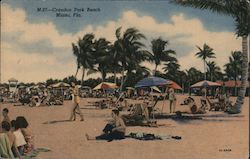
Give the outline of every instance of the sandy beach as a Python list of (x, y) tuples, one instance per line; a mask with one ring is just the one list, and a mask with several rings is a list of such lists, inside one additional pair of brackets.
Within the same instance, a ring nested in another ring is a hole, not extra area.
[[(37, 159), (119, 159), (134, 159), (138, 158), (147, 159), (181, 159), (247, 159), (249, 155), (249, 98), (245, 98), (245, 102), (241, 114), (234, 115), (230, 115), (220, 112), (211, 112), (202, 116), (202, 120), (188, 120), (158, 119), (158, 124), (162, 125), (157, 128), (151, 127), (127, 127), (126, 134), (133, 132), (141, 132), (152, 133), (162, 135), (182, 136), (182, 140), (177, 140), (173, 139), (157, 141), (143, 141), (132, 139), (127, 139), (109, 142), (103, 141), (87, 141), (85, 137), (86, 133), (93, 135), (98, 135), (104, 127), (107, 120), (111, 118), (110, 114), (111, 110), (109, 109), (100, 110), (93, 107), (86, 106), (89, 101), (95, 101), (100, 99), (88, 98), (82, 98), (80, 106), (86, 120), (82, 123), (79, 118), (74, 122), (63, 121), (69, 119), (70, 114), (71, 101), (65, 101), (63, 106), (40, 107), (16, 106), (12, 104), (3, 104), (1, 108), (9, 108), (11, 119), (21, 115), (26, 117), (30, 123), (30, 128), (33, 132), (35, 136), (35, 146), (49, 148), (52, 152), (42, 152), (38, 155)], [(177, 110), (180, 106), (180, 102), (184, 99), (185, 95), (178, 95)], [(170, 110), (166, 101), (164, 109), (166, 113)], [(157, 107), (162, 108), (162, 102), (158, 102)]]

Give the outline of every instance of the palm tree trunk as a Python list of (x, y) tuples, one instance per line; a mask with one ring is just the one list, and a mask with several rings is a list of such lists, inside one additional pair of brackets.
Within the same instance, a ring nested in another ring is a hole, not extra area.
[(85, 69), (86, 68), (82, 67), (82, 72), (81, 85), (83, 85), (83, 82), (85, 74)]
[(124, 83), (124, 76), (125, 68), (123, 66), (122, 73), (122, 77), (120, 89), (121, 91)]
[(240, 90), (236, 101), (235, 106), (238, 110), (239, 111), (241, 111), (242, 106), (244, 103), (244, 99), (246, 92), (246, 87), (248, 80), (248, 42), (247, 44), (248, 35), (247, 37), (246, 35), (242, 37), (242, 72), (241, 81)]
[(79, 70), (79, 68), (78, 66), (75, 74), (75, 78), (76, 78)]
[(234, 90), (235, 96), (237, 96), (237, 77), (235, 77), (234, 81), (235, 79), (235, 83)]
[(153, 75), (155, 76), (157, 70), (157, 66), (158, 66), (156, 63)]
[(117, 83), (116, 78), (116, 71), (114, 71), (114, 83), (116, 84)]
[(206, 61), (204, 59), (204, 80), (206, 80)]
[(102, 78), (102, 82), (104, 82), (106, 77), (106, 74), (102, 69), (101, 74)]

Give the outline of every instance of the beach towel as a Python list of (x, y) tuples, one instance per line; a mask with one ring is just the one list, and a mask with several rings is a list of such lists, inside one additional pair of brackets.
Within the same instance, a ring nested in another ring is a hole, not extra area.
[(23, 157), (22, 159), (31, 159), (37, 157), (40, 152), (50, 152), (51, 150), (47, 148), (38, 148), (34, 149)]
[(2, 133), (0, 135), (0, 159), (1, 157), (4, 158), (14, 158), (14, 155), (13, 155), (9, 141), (9, 139), (7, 135), (8, 134)]
[(165, 135), (157, 135), (149, 133), (138, 132), (134, 133), (131, 132), (128, 136), (125, 137), (130, 138), (131, 138), (139, 140), (168, 140), (173, 139), (180, 140), (183, 139), (179, 136)]

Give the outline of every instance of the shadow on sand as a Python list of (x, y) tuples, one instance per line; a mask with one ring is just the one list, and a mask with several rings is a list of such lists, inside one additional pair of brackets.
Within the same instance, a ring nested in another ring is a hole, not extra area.
[(218, 122), (222, 122), (239, 121), (244, 121), (244, 119), (242, 119), (244, 116), (245, 115), (237, 114), (232, 115), (224, 113), (216, 114), (184, 114), (186, 113), (177, 114), (179, 113), (175, 114), (157, 113), (158, 114), (154, 114), (154, 119), (171, 119), (177, 122), (184, 123), (188, 123), (195, 120), (200, 121), (205, 121)]
[(71, 120), (56, 120), (52, 121), (47, 121), (42, 124), (51, 124), (60, 123), (67, 122), (71, 122)]

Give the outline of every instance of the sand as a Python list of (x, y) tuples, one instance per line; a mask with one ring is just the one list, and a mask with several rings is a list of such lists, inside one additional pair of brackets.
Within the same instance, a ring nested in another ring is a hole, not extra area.
[[(249, 156), (249, 99), (246, 98), (241, 114), (235, 115), (230, 115), (220, 112), (211, 112), (200, 120), (187, 120), (181, 121), (170, 119), (164, 119), (158, 120), (158, 124), (164, 125), (157, 128), (143, 127), (127, 127), (127, 134), (131, 132), (143, 132), (166, 135), (181, 136), (182, 140), (173, 140), (175, 139), (156, 141), (142, 141), (131, 139), (127, 139), (109, 142), (103, 141), (87, 141), (85, 137), (85, 133), (96, 135), (100, 133), (108, 119), (110, 119), (110, 109), (101, 110), (90, 107), (86, 107), (88, 101), (95, 101), (99, 99), (82, 98), (80, 105), (86, 121), (81, 122), (79, 116), (75, 122), (63, 122), (69, 118), (70, 114), (71, 101), (65, 101), (64, 106), (46, 106), (42, 107), (14, 106), (11, 104), (2, 104), (2, 109), (5, 107), (9, 108), (11, 120), (20, 115), (26, 117), (30, 123), (30, 128), (35, 136), (35, 146), (50, 148), (52, 152), (43, 152), (38, 155), (37, 159), (115, 159), (182, 159), (247, 159)], [(176, 96), (178, 100), (177, 107), (181, 107), (179, 104), (185, 96), (180, 95)], [(164, 113), (169, 111), (168, 102), (165, 105)], [(156, 105), (161, 109), (162, 101)], [(216, 113), (218, 117), (213, 117)]]

